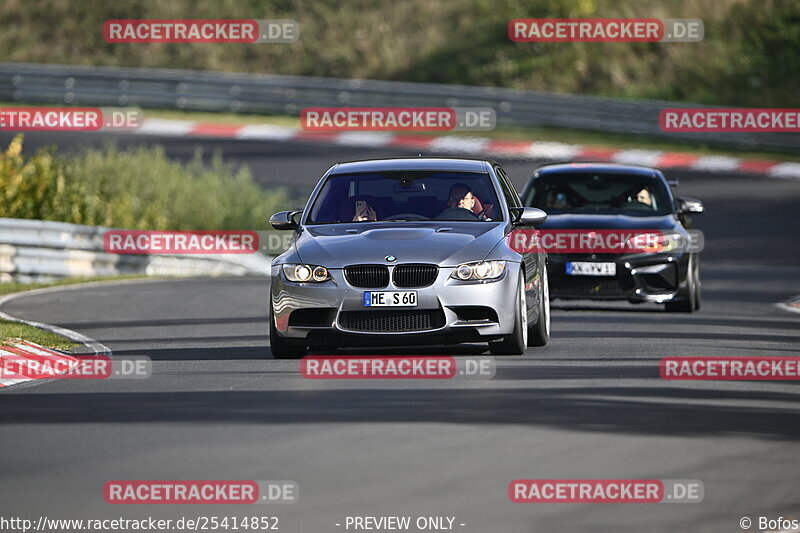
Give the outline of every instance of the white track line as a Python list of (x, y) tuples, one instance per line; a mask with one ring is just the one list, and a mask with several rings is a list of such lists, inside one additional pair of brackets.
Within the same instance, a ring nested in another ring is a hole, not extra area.
[[(14, 348), (5, 346), (0, 347), (0, 364), (3, 368), (0, 372), (0, 376), (4, 376), (0, 381), (0, 386), (4, 387), (34, 380), (57, 378), (60, 372), (55, 369), (55, 364), (66, 365), (64, 373), (78, 364), (78, 359), (69, 355), (56, 352), (34, 343), (22, 342), (24, 343), (11, 343)], [(30, 368), (34, 375), (33, 377), (24, 373), (18, 374), (12, 371), (8, 373), (7, 362), (18, 365), (18, 368)], [(38, 356), (50, 362), (42, 365), (41, 371), (34, 369), (42, 364), (36, 362), (36, 367), (31, 366)], [(11, 351), (12, 349), (18, 352)]]
[[(57, 334), (73, 341), (84, 345), (91, 349), (97, 355), (101, 355), (112, 356), (112, 350), (100, 342), (75, 331), (49, 324), (21, 319), (0, 311), (0, 318), (6, 320), (19, 323), (22, 323)], [(42, 294), (79, 288), (107, 282), (99, 282), (97, 283), (88, 283), (66, 286), (50, 287), (6, 295), (0, 297), (0, 307), (9, 302), (18, 298), (30, 295)], [(50, 380), (25, 380), (11, 379), (9, 380), (0, 380), (0, 384), (4, 385), (0, 389), (6, 389), (11, 386), (32, 381), (45, 382)]]
[(191, 121), (183, 121), (163, 119), (147, 119), (142, 124), (134, 133), (145, 135), (186, 136), (194, 126), (195, 122)]

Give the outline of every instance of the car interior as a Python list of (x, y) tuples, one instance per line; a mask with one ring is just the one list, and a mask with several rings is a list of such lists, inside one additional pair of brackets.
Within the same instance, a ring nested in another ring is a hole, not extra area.
[[(332, 177), (324, 187), (312, 211), (313, 223), (334, 223), (353, 222), (361, 209), (371, 208), (378, 220), (461, 220), (469, 221), (496, 220), (503, 214), (495, 209), (497, 198), (486, 175), (477, 178), (473, 175), (450, 175), (442, 173), (435, 175), (405, 179), (388, 179), (380, 175), (373, 175), (353, 177)], [(460, 208), (451, 208), (448, 204), (450, 190), (456, 183), (463, 183), (469, 187), (475, 199), (470, 215)]]
[[(611, 211), (637, 212), (643, 214), (667, 214), (663, 211), (669, 207), (664, 199), (665, 192), (652, 181), (625, 177), (595, 175), (590, 180), (583, 176), (561, 176), (540, 178), (532, 192), (532, 196), (526, 204), (546, 210)], [(649, 205), (638, 200), (637, 195), (641, 190), (646, 190), (650, 199)]]

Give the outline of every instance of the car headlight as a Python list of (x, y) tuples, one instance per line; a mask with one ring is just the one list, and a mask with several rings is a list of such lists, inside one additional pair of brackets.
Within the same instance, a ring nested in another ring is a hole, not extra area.
[(289, 281), (296, 282), (323, 282), (331, 279), (330, 274), (326, 268), (321, 266), (302, 264), (285, 264), (282, 266), (284, 274)]
[(506, 261), (482, 261), (480, 262), (464, 263), (457, 266), (451, 274), (451, 278), (457, 279), (462, 281), (479, 280), (493, 280), (499, 278), (503, 274), (506, 265)]
[(666, 253), (683, 251), (687, 244), (686, 240), (680, 233), (641, 233), (627, 240), (627, 247), (631, 248), (640, 253)]

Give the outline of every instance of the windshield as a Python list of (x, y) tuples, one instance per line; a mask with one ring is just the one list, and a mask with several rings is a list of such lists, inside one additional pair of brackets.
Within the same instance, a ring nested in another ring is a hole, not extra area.
[(316, 224), (388, 221), (418, 221), (422, 220), (479, 222), (504, 220), (490, 176), (486, 173), (430, 171), (392, 172), (330, 175), (314, 201), (307, 223)]
[(654, 177), (620, 174), (598, 173), (560, 173), (539, 177), (526, 195), (525, 205), (542, 209), (554, 214), (563, 213), (596, 213), (623, 214), (637, 216), (665, 215), (672, 212), (671, 197), (663, 181)]

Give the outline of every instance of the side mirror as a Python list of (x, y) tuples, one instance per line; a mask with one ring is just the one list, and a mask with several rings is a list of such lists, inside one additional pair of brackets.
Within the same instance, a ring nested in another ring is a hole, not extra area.
[(513, 210), (519, 213), (514, 223), (515, 225), (526, 226), (537, 226), (543, 224), (547, 218), (547, 213), (540, 209), (529, 207), (525, 207), (523, 208), (516, 208)]
[(683, 214), (704, 214), (704, 206), (702, 201), (698, 199), (686, 197), (678, 197), (678, 211)]
[(287, 230), (296, 229), (299, 225), (295, 217), (302, 212), (300, 211), (284, 211), (273, 214), (270, 218), (270, 223), (276, 230)]

